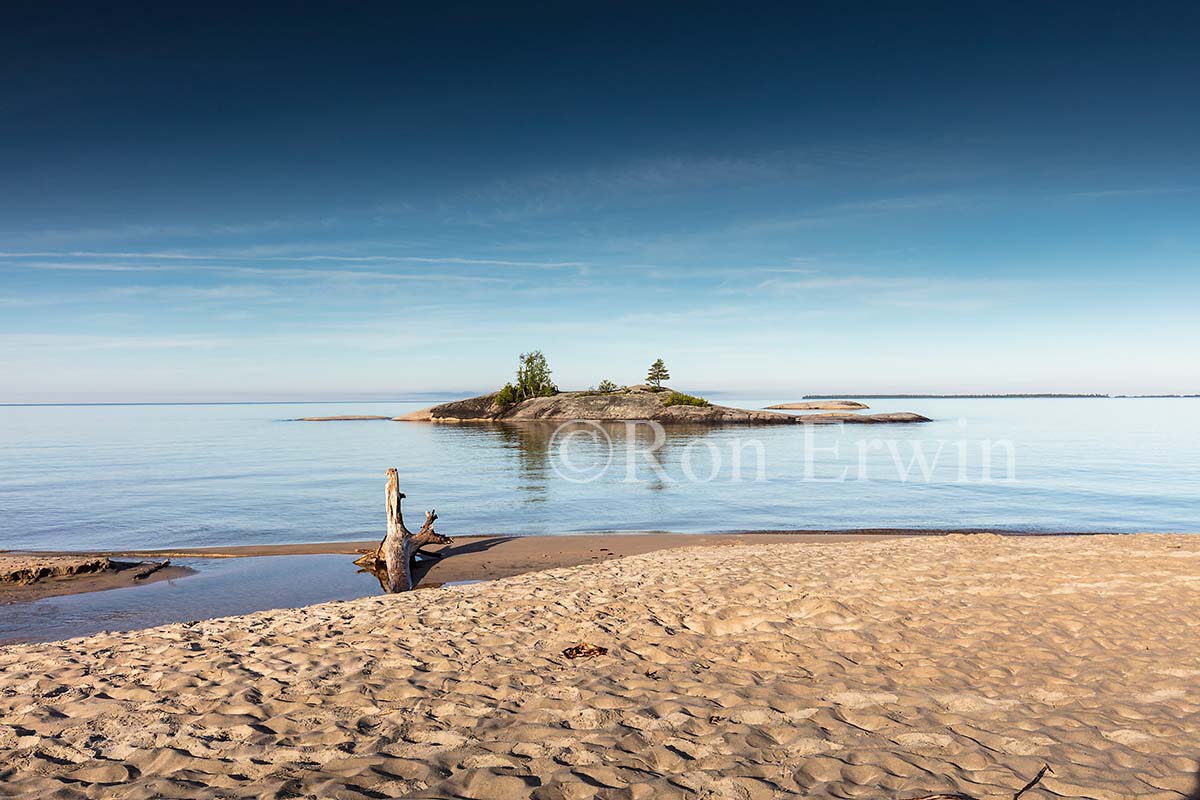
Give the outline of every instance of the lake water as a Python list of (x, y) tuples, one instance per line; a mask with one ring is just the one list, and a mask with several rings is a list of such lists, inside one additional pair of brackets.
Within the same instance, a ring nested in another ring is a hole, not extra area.
[[(0, 644), (56, 640), (110, 631), (134, 630), (166, 624), (244, 614), (272, 609), (301, 607), (317, 603), (360, 598), (382, 593), (378, 579), (356, 568), (348, 556), (323, 554), (233, 558), (174, 558), (171, 564), (192, 569), (191, 575), (130, 587), (45, 598), (29, 602), (0, 605)], [(443, 585), (430, 584), (421, 588), (436, 591)], [(475, 582), (461, 581), (444, 585), (451, 586)]]
[(0, 644), (21, 641), (45, 641), (88, 635), (103, 631), (133, 630), (164, 624), (248, 613), (275, 608), (299, 607), (319, 602), (354, 599), (381, 593), (377, 579), (357, 571), (345, 555), (299, 555), (267, 557), (216, 559), (174, 559), (172, 563), (196, 571), (192, 575), (131, 587), (46, 598), (32, 602), (0, 606)]
[[(936, 420), (926, 425), (734, 427), (667, 431), (660, 443), (648, 426), (585, 426), (555, 435), (555, 426), (457, 426), (386, 422), (295, 423), (296, 417), (339, 414), (400, 414), (430, 403), (63, 406), (0, 406), (0, 547), (75, 550), (356, 540), (382, 536), (384, 469), (398, 466), (410, 520), (420, 521), (422, 510), (436, 506), (444, 534), (530, 534), (663, 530), (685, 532), (883, 527), (938, 528), (960, 527), (1031, 531), (1200, 531), (1200, 399), (932, 399), (868, 401), (876, 411), (913, 410)], [(796, 397), (712, 397), (716, 402), (755, 408)]]

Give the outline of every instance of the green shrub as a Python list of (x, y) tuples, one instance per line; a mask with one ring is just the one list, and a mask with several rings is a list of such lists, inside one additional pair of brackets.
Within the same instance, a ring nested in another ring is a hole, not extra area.
[(517, 390), (511, 383), (507, 383), (497, 394), (493, 402), (500, 406), (506, 406), (517, 402)]
[(515, 383), (507, 383), (497, 394), (494, 401), (497, 405), (505, 406), (535, 397), (552, 396), (558, 394), (558, 389), (551, 379), (551, 371), (544, 355), (539, 350), (528, 353), (522, 353), (519, 358), (519, 363)]
[(690, 395), (675, 391), (662, 400), (664, 406), (684, 405), (689, 406), (705, 407), (711, 404), (703, 398)]
[(618, 391), (618, 386), (613, 381), (606, 379), (602, 380), (596, 390), (601, 393), (610, 393)]

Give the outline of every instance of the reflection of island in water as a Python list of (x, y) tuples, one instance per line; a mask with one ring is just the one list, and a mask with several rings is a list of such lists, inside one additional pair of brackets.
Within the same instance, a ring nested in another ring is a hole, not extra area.
[(554, 430), (558, 426), (540, 425), (518, 426), (498, 425), (488, 428), (500, 443), (503, 452), (507, 454), (515, 454), (515, 462), (520, 479), (517, 487), (528, 494), (527, 502), (544, 502), (549, 476), (549, 449)]
[(505, 452), (515, 454), (515, 464), (521, 477), (519, 488), (531, 495), (526, 499), (531, 502), (544, 502), (550, 481), (561, 480), (581, 484), (591, 483), (610, 470), (618, 470), (621, 475), (633, 468), (651, 490), (665, 488), (662, 476), (680, 448), (711, 435), (718, 429), (708, 425), (654, 425), (644, 422), (575, 421), (567, 423), (533, 422), (488, 424), (485, 429), (500, 441)]

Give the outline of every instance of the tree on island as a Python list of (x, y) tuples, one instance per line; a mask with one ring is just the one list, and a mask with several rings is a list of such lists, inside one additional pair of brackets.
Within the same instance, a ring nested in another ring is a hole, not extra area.
[(670, 379), (670, 375), (666, 366), (662, 358), (659, 358), (650, 366), (646, 381), (660, 389), (662, 381)]
[(558, 393), (558, 389), (551, 379), (551, 371), (544, 355), (540, 350), (520, 354), (515, 384), (507, 383), (494, 398), (497, 405), (508, 405), (535, 397), (552, 396)]

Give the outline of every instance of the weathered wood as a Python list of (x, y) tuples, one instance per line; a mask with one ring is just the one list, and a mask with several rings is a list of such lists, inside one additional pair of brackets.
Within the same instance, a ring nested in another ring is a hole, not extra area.
[(170, 566), (170, 560), (168, 559), (161, 562), (152, 564), (134, 574), (132, 578), (136, 582), (144, 579), (164, 568)]
[(385, 502), (387, 531), (385, 537), (376, 550), (357, 559), (355, 563), (377, 576), (383, 588), (389, 592), (403, 592), (415, 588), (412, 569), (416, 564), (418, 555), (440, 559), (442, 554), (423, 551), (423, 547), (434, 544), (450, 544), (453, 540), (432, 530), (437, 517), (436, 512), (432, 510), (426, 512), (425, 523), (416, 534), (405, 528), (402, 516), (401, 502), (406, 496), (399, 490), (398, 473), (395, 468), (389, 468), (386, 474)]
[(394, 467), (387, 470), (386, 501), (387, 533), (381, 546), (388, 576), (388, 591), (393, 592), (412, 590), (411, 560), (410, 543), (412, 535), (405, 527), (402, 519), (401, 502), (405, 496), (398, 490), (398, 472)]

